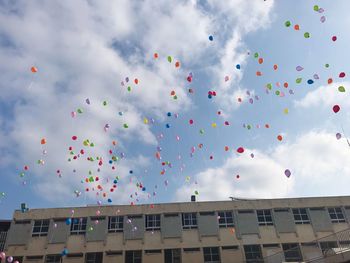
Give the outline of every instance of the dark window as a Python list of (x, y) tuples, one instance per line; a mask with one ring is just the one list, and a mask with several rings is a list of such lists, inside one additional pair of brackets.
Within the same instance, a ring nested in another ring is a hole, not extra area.
[(71, 224), (71, 235), (85, 234), (86, 230), (87, 220), (86, 216), (85, 218), (73, 218)]
[(323, 254), (326, 255), (330, 255), (335, 254), (335, 250), (334, 252), (333, 248), (338, 248), (338, 245), (336, 241), (324, 241), (326, 242), (321, 242), (319, 243)]
[(145, 250), (145, 254), (160, 254), (161, 253), (161, 249), (154, 249), (150, 250)]
[(215, 215), (215, 212), (200, 212), (199, 214), (204, 216), (209, 215)]
[(284, 250), (285, 261), (288, 262), (296, 262), (303, 261), (301, 253), (299, 246), (299, 244), (295, 243), (291, 243), (287, 244), (282, 244), (283, 252)]
[(109, 217), (108, 227), (108, 231), (109, 233), (116, 232), (122, 232), (123, 230), (123, 216), (112, 216), (114, 217)]
[(272, 217), (271, 212), (271, 210), (267, 209), (265, 210), (257, 210), (257, 215), (258, 221), (260, 226), (269, 225), (273, 225)]
[(310, 221), (307, 213), (306, 208), (294, 208), (292, 210), (294, 217), (295, 224), (310, 224)]
[(241, 214), (250, 214), (255, 212), (252, 210), (239, 210), (238, 213)]
[(280, 247), (280, 245), (276, 243), (271, 243), (273, 244), (263, 244), (264, 249), (265, 248), (269, 248)]
[(222, 246), (222, 250), (236, 250), (240, 247), (237, 246)]
[(35, 219), (34, 224), (32, 231), (32, 235), (33, 237), (40, 236), (47, 236), (50, 222), (49, 220), (36, 220)]
[(203, 247), (204, 262), (215, 263), (220, 263), (220, 258), (219, 247), (205, 247), (204, 249)]
[(123, 251), (106, 251), (106, 255), (110, 256), (115, 255), (123, 255)]
[(23, 257), (21, 256), (14, 256), (13, 259), (12, 263), (13, 262), (18, 261), (20, 263), (24, 262), (23, 261)]
[(341, 208), (339, 207), (336, 207), (332, 208), (328, 208), (328, 211), (331, 218), (332, 223), (340, 223), (345, 222), (345, 219)]
[(140, 250), (136, 250), (134, 251), (126, 251), (125, 254), (125, 263), (142, 263), (142, 251)]
[(263, 259), (260, 245), (244, 245), (244, 249), (245, 253), (246, 261), (250, 263), (262, 263), (263, 261)]
[(26, 259), (29, 260), (38, 260), (43, 259), (43, 256), (41, 255), (37, 255), (39, 256), (26, 256)]
[(102, 263), (103, 259), (103, 253), (101, 252), (97, 252), (93, 253), (87, 253), (85, 256), (85, 263)]
[(149, 231), (160, 230), (160, 215), (146, 215), (146, 231)]
[(183, 213), (182, 216), (182, 221), (183, 229), (193, 229), (197, 228), (197, 217), (196, 213)]
[(181, 249), (165, 249), (164, 252), (164, 262), (169, 263), (181, 263)]
[(45, 263), (61, 263), (61, 255), (57, 255), (59, 254), (55, 255), (46, 255), (45, 259)]
[(69, 258), (76, 258), (83, 257), (83, 253), (68, 253), (67, 256)]
[(219, 211), (218, 214), (219, 227), (234, 227), (233, 216), (233, 215), (232, 211)]

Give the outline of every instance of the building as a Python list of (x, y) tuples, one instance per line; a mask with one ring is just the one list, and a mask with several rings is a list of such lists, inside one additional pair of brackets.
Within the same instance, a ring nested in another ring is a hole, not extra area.
[(5, 253), (20, 262), (75, 263), (81, 262), (92, 263), (151, 263), (164, 262), (168, 263), (231, 262), (346, 262), (347, 252), (350, 248), (350, 196), (332, 197), (246, 200), (174, 203), (147, 205), (93, 206), (83, 207), (21, 210), (15, 211), (7, 237)]
[(7, 239), (7, 233), (10, 226), (11, 222), (10, 220), (0, 220), (0, 251), (3, 251), (5, 247), (6, 237)]

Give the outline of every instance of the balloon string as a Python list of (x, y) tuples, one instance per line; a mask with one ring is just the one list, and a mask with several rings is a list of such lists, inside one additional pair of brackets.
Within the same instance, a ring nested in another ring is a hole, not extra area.
[(346, 135), (345, 134), (344, 130), (342, 125), (341, 124), (341, 128), (345, 137), (349, 147), (350, 147), (350, 143)]

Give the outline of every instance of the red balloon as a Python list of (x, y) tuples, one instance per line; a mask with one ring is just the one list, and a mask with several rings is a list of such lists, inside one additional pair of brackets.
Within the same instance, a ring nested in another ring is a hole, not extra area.
[(243, 153), (244, 152), (244, 148), (243, 147), (239, 147), (237, 150), (238, 153)]
[(344, 78), (345, 76), (345, 72), (342, 72), (339, 74), (339, 78)]
[(338, 113), (340, 110), (340, 106), (338, 105), (334, 105), (333, 108), (334, 113)]
[(189, 125), (190, 123), (192, 125), (194, 122), (191, 118), (189, 121)]
[(77, 136), (72, 136), (72, 140), (77, 140)]

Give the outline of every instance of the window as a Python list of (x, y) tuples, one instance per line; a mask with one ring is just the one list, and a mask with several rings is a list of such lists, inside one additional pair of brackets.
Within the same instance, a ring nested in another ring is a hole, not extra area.
[(222, 246), (222, 250), (238, 250), (239, 248), (239, 246), (237, 245), (233, 246)]
[(110, 250), (108, 251), (106, 251), (106, 255), (109, 256), (123, 255), (123, 251), (119, 250), (112, 251)]
[(182, 214), (182, 221), (183, 229), (193, 229), (197, 228), (197, 217), (196, 213), (186, 213)]
[(331, 218), (332, 223), (340, 223), (345, 222), (345, 219), (342, 211), (340, 207), (336, 207), (332, 208), (328, 208), (328, 211)]
[(23, 257), (21, 256), (14, 256), (13, 258), (13, 262), (18, 261), (20, 263), (24, 262), (23, 261)]
[(204, 249), (203, 247), (204, 262), (213, 263), (220, 263), (220, 258), (219, 247), (205, 247)]
[(87, 253), (85, 256), (85, 263), (102, 263), (103, 259), (103, 253), (101, 252), (98, 252), (94, 253)]
[(45, 263), (61, 263), (61, 255), (47, 255), (45, 258)]
[(263, 244), (263, 248), (276, 248), (281, 246), (277, 243), (272, 243), (270, 244)]
[(149, 231), (160, 230), (160, 215), (146, 215), (146, 231)]
[(181, 263), (181, 249), (165, 249), (164, 252), (164, 262), (171, 263)]
[(125, 263), (142, 263), (142, 251), (140, 250), (136, 250), (134, 251), (126, 251), (125, 256)]
[(200, 248), (183, 248), (184, 252), (196, 252), (200, 251)]
[(258, 220), (260, 226), (273, 225), (272, 216), (271, 214), (271, 210), (257, 210), (257, 214)]
[(288, 262), (296, 262), (303, 261), (299, 246), (299, 244), (295, 243), (290, 243), (288, 244), (282, 244), (283, 252), (284, 250), (285, 261)]
[(293, 209), (292, 209), (294, 217), (295, 223), (296, 224), (310, 224), (310, 221), (307, 212), (305, 208), (295, 208)]
[(37, 255), (39, 256), (26, 256), (26, 260), (30, 261), (31, 260), (38, 260), (42, 261), (43, 257), (42, 255)]
[(244, 245), (244, 249), (245, 253), (246, 261), (250, 263), (258, 263), (263, 262), (261, 249), (260, 245)]
[(43, 236), (47, 236), (50, 222), (49, 220), (35, 220), (34, 225), (32, 231), (32, 237)]
[(234, 227), (233, 218), (233, 213), (230, 211), (221, 211), (217, 213), (219, 214), (218, 215), (219, 227), (226, 227), (224, 228), (230, 227)]
[(85, 234), (86, 230), (87, 220), (87, 218), (75, 218), (72, 220), (71, 227), (71, 235)]
[(154, 249), (150, 250), (145, 250), (145, 254), (160, 254), (161, 253), (161, 249)]
[(108, 231), (109, 233), (122, 232), (123, 230), (123, 216), (112, 216), (114, 217), (109, 217), (108, 227)]
[(326, 241), (324, 242), (320, 242), (320, 247), (322, 251), (323, 254), (325, 255), (329, 255), (334, 254), (334, 252), (333, 248), (338, 248), (338, 245), (336, 241)]

